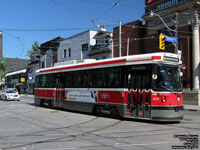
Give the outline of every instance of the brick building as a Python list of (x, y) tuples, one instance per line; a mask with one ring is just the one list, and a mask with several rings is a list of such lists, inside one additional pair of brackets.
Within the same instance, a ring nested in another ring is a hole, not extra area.
[[(142, 24), (142, 21), (137, 21), (139, 20), (125, 24), (122, 25), (121, 30), (121, 46), (122, 50), (121, 52), (121, 56), (131, 55), (145, 53), (145, 48), (143, 42), (144, 42), (143, 38), (145, 35), (144, 33), (145, 31)], [(114, 57), (119, 57), (119, 27), (115, 27), (113, 30), (113, 41)]]

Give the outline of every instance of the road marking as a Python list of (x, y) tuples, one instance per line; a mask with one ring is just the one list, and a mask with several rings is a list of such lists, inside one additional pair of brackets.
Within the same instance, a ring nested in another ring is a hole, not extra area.
[[(69, 150), (78, 149), (78, 147), (73, 147), (69, 148), (59, 148), (45, 149), (35, 149), (38, 150)], [(23, 149), (24, 150), (26, 150), (25, 146)], [(1, 150), (1, 149), (0, 148), (0, 150)]]

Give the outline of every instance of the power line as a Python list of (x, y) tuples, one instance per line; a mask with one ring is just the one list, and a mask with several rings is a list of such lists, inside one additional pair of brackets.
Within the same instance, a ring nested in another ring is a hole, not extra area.
[(108, 15), (108, 11), (109, 12), (114, 8), (119, 5), (119, 4), (121, 1), (122, 0), (118, 0), (118, 1), (112, 4), (113, 6), (107, 10), (97, 19), (95, 20), (98, 20), (105, 16), (107, 13)]
[(15, 31), (30, 32), (34, 32), (39, 31), (37, 32), (41, 32), (45, 31), (43, 32), (48, 31), (62, 31), (75, 30), (79, 30), (91, 28), (92, 27), (81, 27), (79, 28), (58, 28), (52, 29), (54, 28), (50, 29), (19, 29), (9, 28), (11, 29), (7, 28), (1, 30), (4, 31)]
[(51, 2), (69, 11), (78, 15), (82, 15), (80, 13), (75, 10), (68, 7), (54, 0), (50, 0), (50, 2)]
[[(77, 1), (89, 3), (94, 3), (102, 5), (112, 5), (110, 3), (106, 2), (99, 1), (89, 0), (73, 0), (73, 1)], [(130, 6), (121, 4), (118, 6), (129, 8), (135, 8), (140, 9), (144, 7), (139, 8), (141, 7), (139, 7), (132, 6), (128, 5)], [(115, 1), (115, 3), (116, 3), (116, 2)], [(72, 1), (72, 0), (71, 0), (71, 1)]]

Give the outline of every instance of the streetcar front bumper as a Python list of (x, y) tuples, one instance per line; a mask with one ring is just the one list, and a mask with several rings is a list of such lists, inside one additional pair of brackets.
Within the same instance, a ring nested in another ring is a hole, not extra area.
[(182, 120), (183, 118), (183, 108), (184, 110), (183, 106), (152, 106), (151, 109), (151, 120), (155, 121), (159, 121), (174, 122), (178, 121), (178, 122)]

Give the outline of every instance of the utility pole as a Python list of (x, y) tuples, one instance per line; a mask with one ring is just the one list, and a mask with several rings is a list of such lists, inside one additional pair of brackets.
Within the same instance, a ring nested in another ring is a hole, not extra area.
[(121, 26), (122, 22), (120, 20), (119, 25), (119, 57), (121, 57)]
[(129, 37), (127, 40), (127, 57), (129, 54)]
[[(176, 29), (175, 34), (175, 36), (178, 40), (178, 13), (176, 13), (175, 27), (175, 31)], [(178, 41), (175, 46), (175, 54), (178, 54)]]

